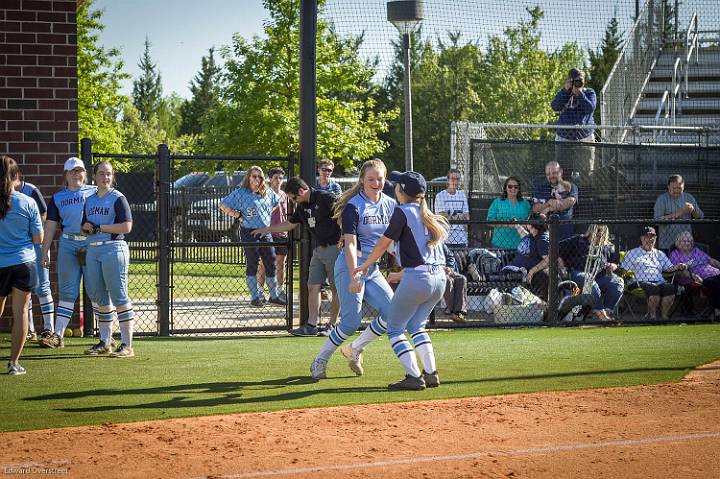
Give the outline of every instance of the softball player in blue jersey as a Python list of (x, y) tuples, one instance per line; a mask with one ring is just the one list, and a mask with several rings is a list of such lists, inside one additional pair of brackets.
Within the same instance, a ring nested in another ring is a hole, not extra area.
[[(84, 210), (82, 230), (87, 236), (86, 276), (88, 292), (91, 298), (98, 306), (98, 325), (100, 341), (85, 353), (91, 355), (98, 355), (108, 353), (110, 357), (129, 358), (134, 356), (133, 341), (133, 330), (135, 313), (128, 295), (129, 248), (123, 237), (132, 231), (132, 217), (129, 205), (124, 195), (114, 188), (114, 173), (111, 163), (104, 161), (94, 165), (94, 179), (97, 186), (97, 192), (86, 199)], [(116, 312), (120, 328), (121, 344), (115, 351), (111, 351), (112, 320)]]
[(36, 253), (34, 245), (42, 243), (43, 230), (39, 211), (35, 202), (25, 195), (15, 191), (20, 181), (20, 173), (16, 162), (10, 157), (0, 155), (0, 315), (4, 309), (6, 297), (12, 294), (12, 306), (13, 318), (11, 351), (7, 369), (10, 376), (26, 374), (26, 370), (18, 362), (23, 348), (28, 330), (27, 306), (30, 298), (30, 292), (37, 287)]
[[(49, 268), (43, 264), (42, 249), (42, 244), (35, 245), (36, 255), (36, 264), (38, 276), (38, 286), (34, 291), (40, 303), (40, 307), (43, 319), (43, 329), (39, 338), (47, 338), (54, 330), (54, 302), (51, 291), (49, 275)], [(18, 191), (32, 198), (35, 202), (38, 208), (43, 223), (46, 218), (47, 206), (43, 197), (38, 188), (34, 185), (25, 181), (21, 181), (19, 185)], [(32, 313), (32, 300), (30, 300), (28, 310), (28, 322), (29, 330), (27, 340), (37, 340)]]
[(363, 374), (362, 353), (366, 345), (385, 333), (390, 303), (394, 293), (376, 265), (369, 269), (368, 273), (362, 278), (354, 274), (358, 259), (368, 255), (389, 224), (389, 220), (397, 203), (382, 192), (385, 180), (386, 168), (382, 161), (375, 159), (364, 162), (358, 183), (338, 198), (335, 209), (335, 218), (342, 228), (344, 247), (336, 261), (334, 271), (336, 288), (340, 301), (340, 323), (333, 329), (309, 368), (314, 379), (326, 378), (327, 362), (338, 347), (359, 328), (361, 321), (362, 303), (364, 299), (381, 313), (353, 342), (342, 347), (341, 352), (345, 356), (352, 371), (359, 375)]
[[(240, 220), (240, 236), (242, 242), (273, 242), (270, 232), (260, 237), (252, 235), (253, 230), (270, 227), (272, 211), (279, 205), (280, 199), (266, 184), (263, 170), (258, 166), (251, 166), (243, 179), (240, 187), (221, 200), (219, 207), (225, 214)], [(259, 259), (262, 259), (266, 274), (265, 282), (268, 286), (271, 304), (287, 305), (287, 301), (281, 297), (281, 287), (276, 281), (275, 256), (275, 247), (260, 247), (244, 246), (246, 265), (246, 283), (251, 296), (251, 305), (261, 308), (265, 302), (263, 291), (258, 286), (257, 275)]]
[[(395, 182), (396, 197), (400, 203), (393, 213), (389, 226), (363, 264), (353, 272), (366, 274), (371, 268), (376, 267), (376, 262), (394, 241), (399, 262), (402, 267), (402, 279), (393, 297), (388, 318), (388, 337), (393, 350), (406, 371), (405, 379), (389, 385), (390, 389), (422, 390), (426, 387), (438, 387), (439, 381), (432, 343), (425, 329), (428, 317), (443, 295), (446, 281), (444, 270), (445, 260), (442, 244), (447, 239), (448, 223), (444, 217), (432, 213), (427, 206), (425, 199), (426, 183), (421, 174), (414, 172), (393, 172), (389, 178)], [(412, 346), (405, 335), (405, 330), (409, 332), (423, 366), (421, 372)]]
[(56, 264), (59, 298), (56, 313), (54, 332), (39, 340), (39, 346), (49, 348), (60, 348), (64, 346), (64, 333), (71, 319), (76, 301), (79, 295), (81, 278), (85, 270), (82, 259), (87, 245), (86, 237), (81, 230), (83, 210), (86, 199), (96, 192), (97, 187), (86, 185), (86, 172), (83, 161), (71, 156), (64, 165), (65, 188), (53, 195), (48, 205), (47, 216), (45, 224), (45, 235), (42, 247), (42, 264), (48, 268), (50, 262), (49, 251), (59, 226), (61, 234), (57, 251)]

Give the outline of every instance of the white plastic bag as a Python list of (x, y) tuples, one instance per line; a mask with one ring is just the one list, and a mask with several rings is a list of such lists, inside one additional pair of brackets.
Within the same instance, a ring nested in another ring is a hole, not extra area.
[(482, 307), (485, 313), (492, 314), (494, 311), (494, 306), (503, 304), (503, 298), (502, 294), (499, 290), (495, 289), (491, 289), (483, 302)]

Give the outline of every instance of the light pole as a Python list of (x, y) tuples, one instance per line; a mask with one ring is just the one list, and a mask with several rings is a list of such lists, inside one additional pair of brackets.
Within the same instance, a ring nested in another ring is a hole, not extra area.
[(413, 171), (412, 126), (411, 76), (410, 73), (410, 56), (411, 36), (417, 29), (423, 19), (424, 7), (424, 1), (391, 0), (387, 2), (387, 20), (391, 22), (398, 30), (402, 37), (404, 56), (404, 94), (405, 116), (405, 167), (406, 171)]

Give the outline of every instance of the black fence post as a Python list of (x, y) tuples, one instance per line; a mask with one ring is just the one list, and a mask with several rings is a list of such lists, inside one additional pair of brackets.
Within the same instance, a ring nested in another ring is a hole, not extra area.
[[(83, 276), (83, 299), (81, 307), (83, 318), (83, 335), (86, 337), (90, 337), (94, 335), (95, 331), (95, 319), (91, 301), (87, 292), (85, 285), (85, 276)], [(92, 141), (90, 138), (82, 138), (80, 144), (80, 151), (81, 159), (84, 163), (88, 178), (92, 178), (91, 174), (93, 166)]]
[(549, 256), (548, 275), (547, 322), (553, 325), (557, 324), (562, 318), (558, 318), (558, 312), (559, 300), (558, 296), (559, 272), (558, 264), (559, 252), (559, 216), (555, 214), (550, 216), (549, 232), (550, 246)]
[(171, 237), (170, 233), (170, 180), (171, 176), (170, 153), (167, 145), (160, 144), (157, 151), (156, 176), (156, 202), (157, 208), (156, 212), (157, 232), (158, 271), (157, 276), (157, 299), (159, 334), (163, 336), (170, 336), (170, 257), (171, 253), (170, 242)]
[[(287, 285), (285, 289), (287, 298), (286, 323), (288, 330), (292, 329), (294, 316), (294, 272), (295, 248), (296, 246), (295, 239), (297, 228), (290, 231), (288, 235), (288, 257), (286, 263), (286, 281)], [(288, 158), (288, 177), (291, 177), (295, 175), (295, 155), (291, 152)], [(290, 208), (294, 207), (291, 203)]]

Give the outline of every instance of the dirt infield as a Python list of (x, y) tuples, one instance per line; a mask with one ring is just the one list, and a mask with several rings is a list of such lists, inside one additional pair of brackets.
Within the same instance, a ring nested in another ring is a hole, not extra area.
[(681, 383), (637, 387), (473, 398), (230, 415), (1, 434), (0, 477), (12, 475), (121, 478), (244, 478), (248, 477), (315, 478), (479, 478), (483, 477), (572, 478), (701, 478), (720, 477), (720, 361), (691, 372)]

